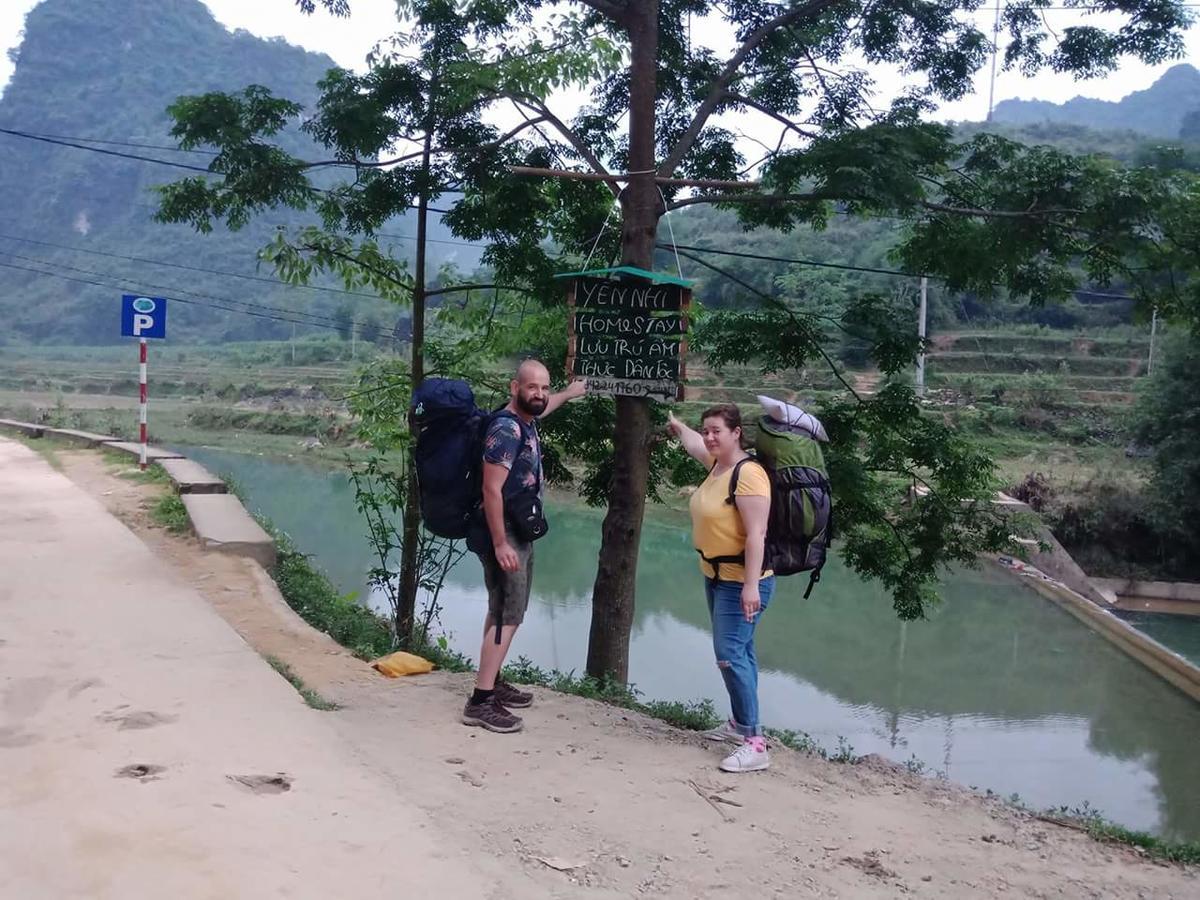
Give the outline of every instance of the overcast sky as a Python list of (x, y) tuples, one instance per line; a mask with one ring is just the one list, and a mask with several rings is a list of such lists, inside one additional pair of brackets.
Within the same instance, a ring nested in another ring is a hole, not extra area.
[[(280, 36), (304, 48), (329, 54), (341, 66), (361, 69), (364, 57), (379, 38), (392, 32), (396, 25), (394, 0), (351, 0), (352, 16), (348, 19), (335, 19), (322, 11), (310, 17), (299, 12), (293, 0), (203, 0), (218, 20), (230, 29), (241, 28), (263, 37)], [(1173, 62), (1154, 67), (1132, 62), (1103, 80), (1077, 82), (1069, 77), (1046, 73), (1031, 81), (1015, 73), (998, 73), (996, 85), (996, 101), (1014, 97), (1048, 99), (1059, 103), (1078, 95), (1116, 100), (1131, 92), (1146, 88)], [(24, 17), (41, 0), (0, 0), (0, 49), (7, 50), (17, 45)], [(961, 120), (981, 120), (987, 114), (988, 72), (979, 75), (975, 94), (941, 109), (938, 118)], [(1187, 55), (1181, 62), (1200, 58), (1200, 28), (1193, 27), (1187, 36)], [(1078, 15), (1068, 10), (1048, 10), (1050, 26), (1061, 27), (1071, 24)], [(6, 55), (0, 52), (0, 87), (7, 83), (12, 69)], [(993, 13), (980, 11), (981, 26), (990, 31)]]

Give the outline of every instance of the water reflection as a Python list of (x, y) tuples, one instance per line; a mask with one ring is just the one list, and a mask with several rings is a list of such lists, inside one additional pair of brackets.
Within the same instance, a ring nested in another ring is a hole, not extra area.
[[(1079, 805), (1086, 800), (1121, 823), (1178, 838), (1200, 839), (1200, 707), (1008, 575), (987, 570), (957, 572), (944, 584), (945, 603), (924, 622), (900, 624), (881, 590), (857, 580), (834, 560), (809, 602), (801, 599), (806, 578), (780, 579), (779, 592), (758, 632), (763, 719), (771, 725), (807, 731), (828, 747), (844, 735), (859, 753), (878, 752), (903, 762), (911, 757), (959, 782), (1019, 796), (1032, 806)], [(647, 696), (665, 698), (725, 697), (712, 655), (700, 580), (686, 531), (674, 524), (647, 523), (642, 541), (630, 677)], [(231, 471), (248, 490), (250, 499), (297, 539), (346, 591), (363, 590), (363, 574), (370, 561), (348, 485), (338, 475), (247, 457), (195, 450), (194, 456), (217, 471)], [(541, 665), (566, 670), (582, 667), (590, 618), (589, 599), (599, 539), (599, 514), (555, 509), (550, 533), (538, 546), (534, 598), (515, 650)], [(478, 562), (470, 557), (451, 574), (444, 596), (443, 624), (455, 647), (474, 657), (486, 604)]]

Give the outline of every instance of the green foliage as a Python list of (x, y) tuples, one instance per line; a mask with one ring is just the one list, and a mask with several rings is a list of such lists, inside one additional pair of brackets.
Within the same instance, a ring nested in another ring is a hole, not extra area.
[(324, 632), (365, 661), (390, 653), (394, 648), (394, 637), (389, 622), (358, 603), (353, 595), (347, 596), (339, 593), (326, 576), (313, 566), (308, 556), (298, 550), (290, 539), (267, 522), (262, 523), (276, 540), (277, 561), (272, 574), (284, 599), (307, 623)]
[(440, 593), (449, 572), (468, 552), (462, 542), (439, 537), (423, 529), (419, 530), (416, 557), (417, 588), (424, 598), (424, 607), (417, 612), (409, 635), (404, 634), (401, 621), (401, 573), (397, 568), (405, 546), (403, 526), (404, 512), (409, 500), (408, 492), (407, 453), (399, 452), (387, 457), (375, 455), (359, 466), (350, 466), (350, 479), (355, 491), (355, 503), (367, 526), (367, 536), (377, 562), (367, 573), (369, 584), (383, 593), (393, 611), (394, 628), (402, 646), (435, 644), (433, 637), (435, 625), (440, 624)]
[(333, 317), (333, 321), (336, 328), (338, 336), (344, 341), (350, 340), (354, 330), (353, 313), (349, 306), (344, 304), (339, 306), (334, 310)]
[(599, 679), (589, 676), (576, 676), (574, 672), (546, 671), (521, 655), (516, 661), (505, 666), (502, 675), (506, 680), (517, 683), (543, 686), (557, 691), (600, 701), (639, 712), (685, 730), (702, 731), (717, 726), (720, 720), (710, 699), (687, 702), (671, 701), (642, 701), (636, 688), (607, 679)]
[(179, 496), (173, 492), (167, 492), (157, 499), (151, 508), (151, 516), (155, 522), (174, 534), (184, 534), (190, 529), (190, 523), (185, 506)]
[(468, 657), (450, 647), (449, 642), (445, 635), (439, 635), (432, 637), (426, 634), (424, 639), (413, 643), (412, 652), (434, 663), (437, 668), (446, 671), (458, 673), (464, 673), (474, 671), (474, 666)]
[(852, 746), (844, 736), (838, 736), (836, 749), (831, 751), (823, 747), (808, 734), (788, 729), (765, 728), (765, 733), (769, 739), (798, 752), (816, 756), (831, 762), (847, 764), (856, 764), (861, 757), (856, 755)]
[[(1200, 842), (1176, 842), (1163, 839), (1149, 833), (1130, 829), (1110, 821), (1086, 800), (1078, 807), (1071, 808), (1064, 806), (1048, 809), (1037, 818), (1077, 828), (1084, 831), (1095, 840), (1139, 848), (1149, 858), (1186, 865), (1200, 864)], [(1010, 800), (1011, 804), (1023, 809), (1028, 809), (1015, 793)]]
[(315, 414), (259, 411), (202, 406), (187, 413), (187, 424), (196, 428), (218, 431), (251, 431), (265, 433), (323, 437), (333, 439), (340, 438), (349, 426), (344, 418), (330, 414), (320, 415)]
[[(920, 618), (937, 598), (936, 588), (941, 569), (952, 561), (971, 564), (980, 553), (1011, 549), (1010, 526), (989, 503), (997, 486), (993, 465), (987, 454), (951, 425), (923, 412), (910, 387), (893, 381), (871, 397), (829, 402), (816, 409), (831, 437), (825, 453), (834, 492), (837, 527), (845, 561), (860, 574), (878, 580), (892, 592), (895, 609), (902, 619)], [(815, 314), (798, 313), (781, 304), (769, 301), (766, 309), (757, 312), (712, 314), (698, 329), (698, 343), (715, 369), (729, 363), (757, 362), (764, 373), (802, 370), (813, 360), (837, 368), (823, 348), (822, 324)], [(873, 349), (881, 365), (895, 365), (904, 351)], [(920, 487), (926, 493), (918, 499), (904, 492)]]
[[(1151, 463), (1153, 474), (1149, 488), (1150, 514), (1174, 547), (1172, 555), (1178, 559), (1200, 560), (1200, 533), (1195, 525), (1200, 519), (1200, 402), (1200, 339), (1195, 332), (1179, 331), (1165, 341), (1149, 384), (1139, 395), (1133, 427), (1134, 440), (1152, 449)], [(1193, 564), (1189, 569), (1199, 571)]]

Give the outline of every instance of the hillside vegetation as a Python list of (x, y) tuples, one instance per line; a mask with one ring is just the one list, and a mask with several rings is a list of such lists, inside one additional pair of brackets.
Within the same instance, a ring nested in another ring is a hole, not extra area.
[[(293, 323), (274, 319), (299, 310), (322, 317), (292, 316), (315, 324), (297, 326), (300, 333), (331, 333), (331, 315), (340, 306), (349, 306), (356, 321), (374, 316), (389, 330), (402, 311), (369, 297), (291, 288), (275, 283), (270, 270), (256, 271), (255, 255), (279, 226), (309, 221), (283, 211), (234, 233), (219, 227), (209, 236), (196, 235), (189, 227), (156, 224), (154, 186), (182, 178), (187, 170), (0, 134), (0, 264), (53, 272), (78, 280), (70, 281), (0, 266), (0, 314), (7, 324), (0, 343), (100, 343), (118, 341), (117, 306), (122, 290), (176, 296), (192, 302), (175, 304), (171, 312), (171, 339), (189, 341), (282, 339), (291, 335)], [(199, 0), (45, 0), (29, 13), (11, 81), (0, 96), (0, 128), (64, 137), (97, 149), (205, 167), (211, 156), (174, 150), (165, 108), (180, 95), (261, 85), (309, 106), (317, 97), (316, 84), (334, 64), (330, 58), (275, 40), (225, 30)], [(478, 249), (438, 244), (433, 259), (474, 267)], [(328, 154), (297, 130), (284, 140), (290, 150), (307, 159), (323, 159)], [(414, 233), (411, 223), (399, 219), (385, 230), (400, 237)], [(196, 268), (257, 275), (265, 282), (218, 276)], [(401, 259), (411, 252), (411, 241), (388, 237)], [(435, 220), (432, 237), (451, 237)], [(41, 245), (14, 241), (11, 237), (38, 240)]]

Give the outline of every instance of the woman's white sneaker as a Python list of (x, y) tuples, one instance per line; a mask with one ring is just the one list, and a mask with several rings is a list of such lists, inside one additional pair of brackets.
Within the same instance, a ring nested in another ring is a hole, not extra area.
[(702, 736), (710, 740), (717, 741), (723, 741), (733, 743), (741, 743), (744, 737), (738, 731), (731, 720), (728, 720), (720, 726), (702, 732)]
[(720, 763), (719, 768), (726, 772), (736, 773), (766, 770), (769, 765), (769, 756), (764, 739), (760, 737), (749, 738), (740, 746)]

